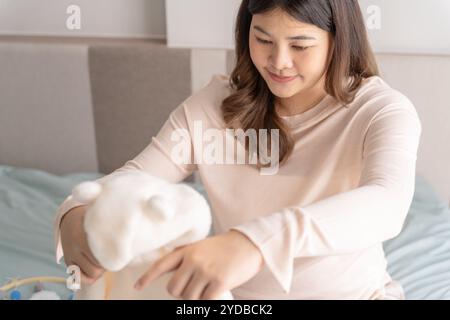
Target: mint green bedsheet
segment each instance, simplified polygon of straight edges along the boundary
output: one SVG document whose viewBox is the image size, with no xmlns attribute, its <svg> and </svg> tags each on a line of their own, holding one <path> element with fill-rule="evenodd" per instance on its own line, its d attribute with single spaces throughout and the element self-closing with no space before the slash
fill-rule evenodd
<svg viewBox="0 0 450 320">
<path fill-rule="evenodd" d="M 82 181 L 97 179 L 103 175 L 96 173 L 82 173 L 60 176 L 37 170 L 0 165 L 0 286 L 13 277 L 49 276 L 66 277 L 64 261 L 59 266 L 55 261 L 53 235 L 53 222 L 56 209 L 70 192 L 74 185 Z M 384 243 L 388 261 L 388 268 L 393 278 L 399 281 L 404 287 L 407 299 L 450 299 L 450 209 L 435 193 L 427 182 L 421 177 L 417 175 L 414 199 L 403 230 L 399 236 Z M 64 300 L 72 293 L 62 285 L 48 284 L 46 288 L 56 291 Z M 28 298 L 33 288 L 30 286 L 21 288 L 23 299 Z M 204 194 L 202 186 L 198 184 L 191 185 Z"/>
<path fill-rule="evenodd" d="M 55 261 L 53 234 L 53 220 L 58 206 L 71 191 L 72 187 L 77 183 L 82 181 L 100 177 L 98 173 L 81 173 L 59 177 L 42 171 L 4 166 L 0 166 L 0 286 L 8 281 L 8 278 L 19 278 L 39 276 L 66 277 L 64 261 L 59 266 Z M 56 291 L 65 300 L 72 293 L 62 284 L 43 284 L 47 289 Z M 30 296 L 34 286 L 26 286 L 20 289 L 24 299 Z"/>
</svg>

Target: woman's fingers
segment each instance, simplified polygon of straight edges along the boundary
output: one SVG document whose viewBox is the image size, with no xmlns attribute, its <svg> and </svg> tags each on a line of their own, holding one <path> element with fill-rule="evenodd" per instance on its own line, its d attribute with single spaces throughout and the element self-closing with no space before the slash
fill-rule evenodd
<svg viewBox="0 0 450 320">
<path fill-rule="evenodd" d="M 139 290 L 147 286 L 150 282 L 159 277 L 163 274 L 178 268 L 182 261 L 184 252 L 181 250 L 176 250 L 171 253 L 167 255 L 155 262 L 145 274 L 139 278 L 135 285 L 135 289 Z"/>
<path fill-rule="evenodd" d="M 81 272 L 81 284 L 82 288 L 84 286 L 92 285 L 99 279 L 95 279 L 88 276 L 82 271 Z"/>
<path fill-rule="evenodd" d="M 194 270 L 188 268 L 185 263 L 182 263 L 182 264 L 179 269 L 175 272 L 168 284 L 167 287 L 168 292 L 173 296 L 177 298 L 181 298 L 182 296 L 183 291 L 188 284 L 190 280 L 193 276 L 194 274 Z"/>
<path fill-rule="evenodd" d="M 89 246 L 87 239 L 87 235 L 85 231 L 83 229 L 83 235 L 81 238 L 80 248 L 84 255 L 91 263 L 99 268 L 101 268 L 101 265 L 95 257 L 92 252 Z"/>
<path fill-rule="evenodd" d="M 199 272 L 195 272 L 186 285 L 184 285 L 184 289 L 180 295 L 182 299 L 189 300 L 195 300 L 202 299 L 202 296 L 204 291 L 208 284 L 208 280 Z"/>
<path fill-rule="evenodd" d="M 97 267 L 90 262 L 85 256 L 82 252 L 77 260 L 78 260 L 78 265 L 81 270 L 82 274 L 82 283 L 83 281 L 83 275 L 85 279 L 87 284 L 91 284 L 96 281 L 96 280 L 102 276 L 105 270 Z"/>
<path fill-rule="evenodd" d="M 209 300 L 217 300 L 221 298 L 221 296 L 226 290 L 222 284 L 218 282 L 209 282 L 203 293 L 202 299 Z"/>
<path fill-rule="evenodd" d="M 104 269 L 95 258 L 92 254 L 93 253 L 81 251 L 82 255 L 89 261 L 91 265 L 98 269 L 100 269 L 104 270 Z"/>
</svg>

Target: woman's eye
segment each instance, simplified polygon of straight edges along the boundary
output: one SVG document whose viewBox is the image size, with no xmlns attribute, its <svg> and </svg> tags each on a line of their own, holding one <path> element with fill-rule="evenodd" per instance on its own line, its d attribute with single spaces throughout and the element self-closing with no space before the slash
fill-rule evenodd
<svg viewBox="0 0 450 320">
<path fill-rule="evenodd" d="M 308 49 L 310 47 L 297 46 L 293 46 L 294 49 L 298 51 L 304 51 Z"/>
<path fill-rule="evenodd" d="M 262 43 L 263 44 L 271 44 L 271 42 L 269 41 L 258 38 L 256 38 L 258 42 Z"/>
<path fill-rule="evenodd" d="M 304 51 L 308 49 L 310 47 L 298 46 L 293 46 L 291 47 L 295 49 L 294 50 L 300 51 Z M 258 38 L 256 38 L 257 41 L 263 44 L 267 45 L 272 43 L 273 42 L 265 40 Z"/>
</svg>

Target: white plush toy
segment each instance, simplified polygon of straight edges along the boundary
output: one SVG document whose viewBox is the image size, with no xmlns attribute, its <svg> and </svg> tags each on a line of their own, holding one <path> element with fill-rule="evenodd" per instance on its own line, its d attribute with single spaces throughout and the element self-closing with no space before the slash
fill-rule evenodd
<svg viewBox="0 0 450 320">
<path fill-rule="evenodd" d="M 134 283 L 150 268 L 151 264 L 177 247 L 195 242 L 208 236 L 211 224 L 211 215 L 208 203 L 202 195 L 186 184 L 174 184 L 141 171 L 112 174 L 100 183 L 89 181 L 80 183 L 73 189 L 72 198 L 87 205 L 87 209 L 84 223 L 88 244 L 94 256 L 107 271 L 103 276 L 92 285 L 82 285 L 75 295 L 75 299 L 175 299 L 167 290 L 167 285 L 174 272 L 170 272 L 156 279 L 145 288 L 139 291 L 134 289 Z M 232 299 L 231 293 L 226 291 L 221 299 Z"/>
</svg>

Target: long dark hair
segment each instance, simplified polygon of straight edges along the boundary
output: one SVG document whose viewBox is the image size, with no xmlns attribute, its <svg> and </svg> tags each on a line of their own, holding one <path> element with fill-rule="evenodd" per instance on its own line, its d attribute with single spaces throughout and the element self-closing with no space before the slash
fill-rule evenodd
<svg viewBox="0 0 450 320">
<path fill-rule="evenodd" d="M 259 129 L 266 129 L 270 135 L 271 129 L 279 129 L 279 163 L 283 163 L 292 152 L 294 143 L 289 130 L 275 111 L 275 100 L 273 95 L 251 60 L 249 45 L 249 33 L 253 14 L 264 13 L 279 8 L 301 22 L 311 24 L 331 33 L 334 39 L 334 46 L 329 66 L 327 71 L 325 88 L 326 92 L 340 102 L 346 104 L 352 102 L 363 79 L 379 74 L 377 64 L 369 42 L 363 16 L 357 0 L 243 0 L 238 13 L 235 30 L 235 48 L 236 64 L 230 76 L 230 87 L 234 89 L 232 94 L 222 101 L 221 108 L 225 122 L 228 128 L 245 130 L 254 129 L 259 133 Z M 265 167 L 258 160 L 257 167 Z"/>
</svg>

